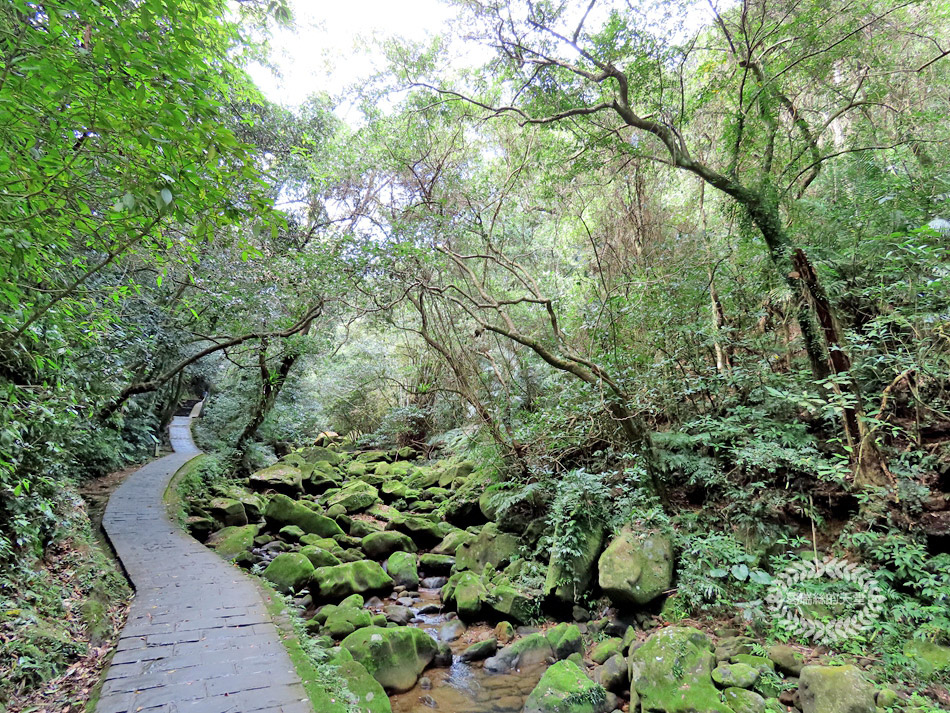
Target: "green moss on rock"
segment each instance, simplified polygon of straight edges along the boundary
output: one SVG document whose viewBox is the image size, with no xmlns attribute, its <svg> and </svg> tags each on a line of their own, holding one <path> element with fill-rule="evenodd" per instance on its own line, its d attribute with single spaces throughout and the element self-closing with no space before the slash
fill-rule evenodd
<svg viewBox="0 0 950 713">
<path fill-rule="evenodd" d="M 392 713 L 391 703 L 383 688 L 361 663 L 351 660 L 340 664 L 336 669 L 339 675 L 343 677 L 347 684 L 347 688 L 354 697 L 354 704 L 359 713 Z"/>
<path fill-rule="evenodd" d="M 598 664 L 602 664 L 615 655 L 622 652 L 623 646 L 623 639 L 617 637 L 613 637 L 596 644 L 592 649 L 590 653 L 590 657 L 593 662 Z"/>
<path fill-rule="evenodd" d="M 369 534 L 362 539 L 361 544 L 362 549 L 368 556 L 378 560 L 387 559 L 393 552 L 400 551 L 413 553 L 417 551 L 416 545 L 410 537 L 400 532 L 390 531 L 383 531 Z"/>
<path fill-rule="evenodd" d="M 564 660 L 556 663 L 546 670 L 539 682 L 528 697 L 523 709 L 523 713 L 605 713 L 609 710 L 606 692 L 603 687 L 589 679 L 583 670 L 573 662 Z"/>
<path fill-rule="evenodd" d="M 802 668 L 799 680 L 799 694 L 803 713 L 875 713 L 876 708 L 874 687 L 854 665 L 834 666 L 824 666 L 810 665 Z"/>
<path fill-rule="evenodd" d="M 546 597 L 552 597 L 563 604 L 570 605 L 587 589 L 594 575 L 594 570 L 603 541 L 603 529 L 599 523 L 593 523 L 582 530 L 583 541 L 579 544 L 578 553 L 567 559 L 551 557 L 544 585 L 544 593 Z M 558 539 L 557 531 L 554 540 Z"/>
<path fill-rule="evenodd" d="M 391 628 L 369 627 L 358 630 L 344 639 L 342 645 L 387 691 L 400 692 L 408 690 L 414 686 L 420 673 L 427 667 L 437 653 L 438 646 L 434 639 L 419 628 L 397 626 Z"/>
<path fill-rule="evenodd" d="M 212 534 L 206 543 L 211 547 L 221 556 L 232 561 L 240 555 L 248 553 L 253 545 L 260 528 L 256 525 L 226 527 Z"/>
<path fill-rule="evenodd" d="M 551 629 L 545 634 L 557 659 L 562 660 L 574 653 L 581 653 L 584 647 L 580 630 L 576 624 L 560 623 Z"/>
<path fill-rule="evenodd" d="M 699 630 L 689 627 L 669 627 L 654 633 L 642 646 L 631 652 L 628 658 L 628 670 L 631 688 L 639 694 L 643 710 L 659 713 L 734 713 L 721 702 L 719 692 L 713 684 L 711 675 L 714 659 L 709 639 Z"/>
<path fill-rule="evenodd" d="M 766 709 L 766 700 L 759 694 L 740 687 L 729 687 L 723 693 L 723 697 L 727 705 L 736 713 L 765 713 Z"/>
<path fill-rule="evenodd" d="M 433 554 L 440 554 L 455 557 L 458 549 L 463 544 L 472 542 L 476 539 L 476 535 L 460 529 L 450 531 L 439 544 L 431 550 Z"/>
<path fill-rule="evenodd" d="M 262 491 L 272 490 L 285 495 L 296 495 L 301 493 L 303 489 L 302 484 L 303 475 L 301 469 L 288 463 L 277 463 L 269 467 L 256 472 L 248 478 L 248 484 L 252 489 Z"/>
<path fill-rule="evenodd" d="M 333 567 L 342 563 L 333 553 L 314 545 L 309 545 L 300 549 L 300 554 L 304 555 L 311 563 L 315 568 L 320 567 Z"/>
<path fill-rule="evenodd" d="M 483 527 L 474 541 L 461 543 L 456 552 L 456 567 L 460 570 L 471 570 L 480 574 L 488 564 L 495 569 L 501 569 L 515 557 L 520 547 L 520 540 L 512 534 L 502 532 L 492 523 L 488 523 Z"/>
<path fill-rule="evenodd" d="M 553 649 L 545 634 L 537 633 L 520 638 L 502 649 L 494 656 L 485 661 L 485 669 L 494 673 L 505 673 L 517 667 L 536 665 L 555 655 Z"/>
<path fill-rule="evenodd" d="M 624 529 L 605 549 L 598 562 L 599 584 L 604 593 L 615 606 L 632 606 L 648 604 L 671 587 L 673 568 L 673 553 L 670 539 L 657 533 L 643 534 Z"/>
<path fill-rule="evenodd" d="M 330 537 L 343 534 L 342 530 L 336 522 L 329 518 L 315 512 L 301 503 L 293 500 L 285 495 L 279 494 L 274 496 L 266 506 L 264 514 L 266 520 L 271 527 L 280 528 L 289 525 L 299 526 L 305 533 L 318 535 L 320 537 Z"/>
<path fill-rule="evenodd" d="M 320 567 L 315 569 L 310 578 L 310 591 L 315 599 L 341 598 L 353 594 L 386 590 L 393 586 L 393 581 L 377 562 L 361 560 L 330 567 Z"/>
<path fill-rule="evenodd" d="M 306 556 L 300 553 L 281 553 L 263 570 L 262 576 L 274 586 L 277 591 L 286 594 L 298 591 L 305 586 L 314 570 L 314 566 Z"/>
<path fill-rule="evenodd" d="M 416 556 L 410 552 L 398 551 L 393 553 L 388 557 L 386 569 L 389 575 L 397 586 L 405 586 L 411 589 L 417 589 L 420 580 L 417 565 Z"/>
</svg>

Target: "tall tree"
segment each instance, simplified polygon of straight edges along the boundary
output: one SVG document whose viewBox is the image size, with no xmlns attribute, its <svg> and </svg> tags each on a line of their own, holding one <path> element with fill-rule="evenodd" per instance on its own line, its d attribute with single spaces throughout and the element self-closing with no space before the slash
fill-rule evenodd
<svg viewBox="0 0 950 713">
<path fill-rule="evenodd" d="M 694 4 L 657 3 L 640 9 L 627 3 L 514 2 L 463 0 L 456 4 L 467 13 L 467 36 L 491 46 L 497 54 L 480 91 L 415 75 L 416 84 L 478 107 L 495 116 L 512 116 L 521 125 L 548 125 L 574 130 L 581 141 L 609 141 L 621 152 L 643 156 L 693 174 L 734 201 L 761 236 L 776 272 L 795 296 L 796 317 L 815 378 L 829 378 L 849 396 L 841 414 L 860 478 L 870 483 L 885 483 L 880 456 L 865 424 L 861 393 L 826 291 L 789 219 L 791 205 L 805 196 L 827 162 L 844 154 L 926 146 L 927 137 L 915 133 L 911 111 L 897 111 L 883 98 L 903 75 L 933 72 L 946 53 L 938 49 L 944 10 L 929 2 L 795 3 L 745 2 L 720 14 L 712 5 L 711 28 L 690 36 L 683 33 Z M 859 113 L 877 131 L 855 144 L 843 145 L 837 132 Z M 880 46 L 901 47 L 899 52 L 875 51 Z"/>
</svg>

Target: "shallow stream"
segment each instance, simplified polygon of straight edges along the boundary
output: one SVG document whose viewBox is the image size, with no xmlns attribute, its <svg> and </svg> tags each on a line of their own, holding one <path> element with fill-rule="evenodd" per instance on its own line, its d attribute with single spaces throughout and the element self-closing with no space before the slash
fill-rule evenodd
<svg viewBox="0 0 950 713">
<path fill-rule="evenodd" d="M 453 665 L 448 668 L 431 668 L 425 671 L 415 686 L 410 691 L 390 696 L 393 713 L 429 713 L 434 710 L 446 713 L 521 713 L 526 700 L 546 669 L 545 664 L 518 669 L 506 674 L 497 674 L 484 671 L 483 662 L 462 662 L 458 660 L 459 654 L 472 644 L 493 636 L 492 628 L 485 625 L 467 627 L 465 633 L 458 639 L 449 643 L 453 653 Z M 449 619 L 445 613 L 417 614 L 409 625 L 421 628 L 439 642 L 439 628 Z M 415 612 L 429 604 L 442 604 L 438 590 L 419 589 L 420 598 L 411 608 Z"/>
</svg>

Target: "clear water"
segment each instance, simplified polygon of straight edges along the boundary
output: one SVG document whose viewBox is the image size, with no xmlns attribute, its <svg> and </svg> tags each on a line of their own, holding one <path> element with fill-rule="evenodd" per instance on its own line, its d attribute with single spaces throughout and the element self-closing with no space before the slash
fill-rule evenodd
<svg viewBox="0 0 950 713">
<path fill-rule="evenodd" d="M 456 657 L 468 646 L 493 635 L 490 627 L 483 626 L 469 627 L 461 638 L 450 644 L 456 658 L 450 668 L 431 668 L 425 671 L 416 686 L 407 692 L 390 696 L 393 713 L 430 713 L 435 710 L 444 713 L 521 713 L 526 700 L 547 667 L 542 664 L 503 674 L 490 673 L 484 670 L 482 662 L 462 663 Z M 418 615 L 412 625 L 423 629 L 437 640 L 440 626 L 447 620 L 443 613 Z M 417 608 L 433 603 L 440 604 L 439 593 L 434 590 L 420 590 L 421 599 Z M 429 688 L 422 687 L 427 679 Z"/>
</svg>

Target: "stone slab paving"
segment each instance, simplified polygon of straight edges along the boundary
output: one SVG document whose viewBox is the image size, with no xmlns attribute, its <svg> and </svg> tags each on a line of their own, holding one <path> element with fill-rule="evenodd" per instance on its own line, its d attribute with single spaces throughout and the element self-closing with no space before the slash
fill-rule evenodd
<svg viewBox="0 0 950 713">
<path fill-rule="evenodd" d="M 243 573 L 182 532 L 167 516 L 162 497 L 174 473 L 200 452 L 191 440 L 190 417 L 175 417 L 169 430 L 174 453 L 136 470 L 111 496 L 102 523 L 135 588 L 135 596 L 96 707 L 96 713 L 174 712 L 205 713 L 313 713 L 305 691 L 267 613 L 257 586 Z"/>
</svg>

